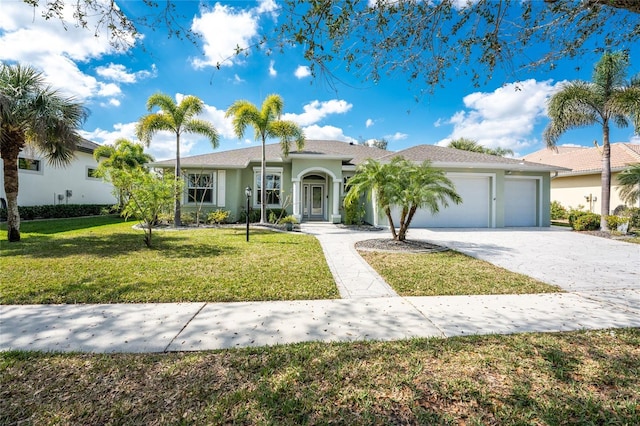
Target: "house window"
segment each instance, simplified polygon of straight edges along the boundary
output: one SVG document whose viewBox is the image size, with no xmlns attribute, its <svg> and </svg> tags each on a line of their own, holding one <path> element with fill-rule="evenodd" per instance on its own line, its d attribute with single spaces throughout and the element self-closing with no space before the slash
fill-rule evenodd
<svg viewBox="0 0 640 426">
<path fill-rule="evenodd" d="M 89 179 L 101 179 L 96 174 L 97 169 L 92 167 L 87 167 L 86 172 L 87 172 L 86 177 Z"/>
<path fill-rule="evenodd" d="M 215 184 L 214 173 L 187 173 L 187 203 L 194 203 L 198 204 L 202 203 L 207 204 L 215 204 Z"/>
<path fill-rule="evenodd" d="M 345 195 L 348 193 L 349 189 L 349 180 L 354 176 L 344 176 L 343 179 L 343 195 Z"/>
<path fill-rule="evenodd" d="M 41 166 L 41 162 L 40 160 L 24 158 L 23 157 L 19 157 L 18 162 L 18 168 L 22 170 L 24 170 L 36 172 L 40 172 L 42 171 Z"/>
<path fill-rule="evenodd" d="M 266 203 L 270 206 L 281 206 L 281 195 L 282 191 L 281 180 L 282 172 L 267 170 L 266 177 L 266 183 L 265 187 L 266 191 Z M 261 192 L 262 188 L 260 171 L 255 172 L 256 204 L 261 204 Z"/>
</svg>

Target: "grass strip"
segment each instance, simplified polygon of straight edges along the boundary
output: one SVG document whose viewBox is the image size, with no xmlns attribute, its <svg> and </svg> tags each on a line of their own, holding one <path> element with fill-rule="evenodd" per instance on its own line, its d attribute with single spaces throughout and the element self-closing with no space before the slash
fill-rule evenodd
<svg viewBox="0 0 640 426">
<path fill-rule="evenodd" d="M 123 424 L 257 424 L 261 425 L 342 424 L 637 424 L 640 411 L 640 329 L 613 330 L 436 339 L 416 339 L 394 342 L 314 343 L 209 352 L 154 354 L 116 354 L 112 355 L 11 352 L 0 353 L 0 424 Z"/>
<path fill-rule="evenodd" d="M 555 292 L 560 292 L 559 287 L 547 284 L 522 274 L 515 273 L 478 259 L 473 258 L 455 251 L 449 250 L 444 252 L 426 253 L 395 253 L 362 251 L 358 252 L 385 280 L 401 296 L 473 295 L 508 294 L 529 294 Z"/>
</svg>

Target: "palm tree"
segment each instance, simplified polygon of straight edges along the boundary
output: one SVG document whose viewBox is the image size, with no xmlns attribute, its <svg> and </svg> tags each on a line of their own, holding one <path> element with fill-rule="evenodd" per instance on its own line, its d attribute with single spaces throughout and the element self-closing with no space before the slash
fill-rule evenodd
<svg viewBox="0 0 640 426">
<path fill-rule="evenodd" d="M 634 164 L 622 171 L 618 176 L 620 187 L 618 191 L 621 198 L 624 202 L 631 205 L 636 204 L 640 201 L 640 164 Z"/>
<path fill-rule="evenodd" d="M 135 143 L 125 138 L 121 138 L 116 140 L 113 146 L 109 145 L 102 145 L 94 150 L 93 156 L 95 160 L 99 162 L 95 175 L 113 183 L 116 190 L 120 209 L 122 209 L 126 203 L 126 195 L 125 186 L 121 175 L 123 171 L 129 171 L 141 167 L 155 159 L 152 156 L 144 152 L 144 148 L 141 144 Z"/>
<path fill-rule="evenodd" d="M 441 206 L 447 207 L 449 200 L 457 204 L 463 201 L 456 192 L 452 182 L 446 177 L 444 172 L 433 168 L 427 160 L 419 165 L 400 157 L 394 157 L 390 163 L 382 164 L 374 160 L 367 160 L 358 167 L 355 174 L 349 181 L 349 190 L 344 200 L 345 206 L 359 201 L 363 194 L 375 197 L 375 201 L 378 207 L 383 210 L 388 221 L 394 240 L 405 241 L 408 229 L 418 208 L 427 208 L 434 214 L 438 213 Z M 396 231 L 391 212 L 393 206 L 400 207 L 400 228 Z"/>
<path fill-rule="evenodd" d="M 77 144 L 81 139 L 78 130 L 88 115 L 88 110 L 72 98 L 65 97 L 45 84 L 43 74 L 31 66 L 1 64 L 0 69 L 0 153 L 2 157 L 4 169 L 4 187 L 7 199 L 7 219 L 8 241 L 13 242 L 20 241 L 20 220 L 17 201 L 19 187 L 18 174 L 18 160 L 20 152 L 28 146 L 40 151 L 47 159 L 49 163 L 55 166 L 66 166 L 72 161 Z"/>
<path fill-rule="evenodd" d="M 178 105 L 168 94 L 156 93 L 149 97 L 146 105 L 148 111 L 152 111 L 157 106 L 160 112 L 147 114 L 140 119 L 136 127 L 136 135 L 147 147 L 156 133 L 160 131 L 166 131 L 173 132 L 176 137 L 176 155 L 175 178 L 177 184 L 181 178 L 180 155 L 180 138 L 183 133 L 193 133 L 207 137 L 214 149 L 218 147 L 218 132 L 210 122 L 194 117 L 202 112 L 204 105 L 203 101 L 193 95 L 185 96 Z M 180 208 L 181 204 L 180 200 L 181 194 L 177 189 L 180 185 L 176 185 L 174 209 L 174 226 L 181 226 Z"/>
<path fill-rule="evenodd" d="M 627 127 L 631 121 L 637 133 L 640 129 L 640 78 L 636 77 L 630 81 L 626 81 L 626 73 L 629 63 L 628 55 L 623 52 L 606 52 L 595 66 L 593 82 L 575 81 L 566 84 L 548 100 L 548 115 L 551 120 L 544 132 L 544 138 L 548 147 L 553 147 L 562 134 L 573 128 L 596 124 L 601 125 L 603 134 L 602 147 L 601 199 L 601 229 L 607 230 L 607 219 L 610 209 L 610 191 L 611 177 L 609 132 L 611 123 L 621 127 Z"/>
<path fill-rule="evenodd" d="M 260 196 L 261 214 L 260 224 L 266 223 L 266 190 L 262 190 L 266 181 L 266 156 L 265 147 L 267 138 L 279 138 L 281 149 L 286 158 L 294 141 L 298 150 L 303 150 L 305 141 L 303 131 L 296 123 L 280 119 L 284 105 L 283 99 L 278 94 L 271 94 L 266 97 L 260 110 L 253 104 L 246 100 L 238 100 L 228 108 L 225 117 L 233 117 L 234 132 L 238 138 L 242 138 L 248 125 L 254 128 L 255 139 L 260 139 L 262 145 L 261 162 Z"/>
<path fill-rule="evenodd" d="M 453 140 L 449 142 L 448 147 L 468 151 L 504 157 L 506 155 L 512 155 L 514 154 L 513 150 L 504 148 L 497 148 L 493 149 L 484 147 L 474 140 L 465 138 L 458 138 L 460 139 Z"/>
</svg>

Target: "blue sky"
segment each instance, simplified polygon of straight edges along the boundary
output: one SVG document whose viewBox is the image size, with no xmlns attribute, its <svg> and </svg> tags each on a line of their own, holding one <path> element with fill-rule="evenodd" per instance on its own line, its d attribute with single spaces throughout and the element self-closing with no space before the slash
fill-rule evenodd
<svg viewBox="0 0 640 426">
<path fill-rule="evenodd" d="M 259 106 L 268 94 L 279 93 L 285 101 L 285 117 L 301 124 L 308 139 L 334 139 L 352 142 L 386 138 L 392 151 L 420 144 L 446 144 L 451 138 L 466 137 L 474 139 L 486 146 L 513 149 L 518 157 L 543 148 L 542 132 L 548 120 L 545 114 L 545 101 L 563 81 L 575 79 L 590 80 L 596 56 L 560 63 L 552 73 L 534 72 L 518 75 L 518 80 L 509 79 L 499 69 L 490 81 L 478 88 L 469 81 L 460 79 L 416 101 L 416 95 L 422 88 L 418 82 L 408 83 L 403 75 L 385 77 L 376 85 L 346 73 L 342 64 L 335 64 L 335 72 L 345 84 L 338 82 L 334 86 L 310 76 L 300 48 L 292 47 L 269 56 L 254 51 L 246 57 L 231 57 L 236 45 L 245 46 L 256 42 L 262 33 L 271 31 L 282 13 L 275 0 L 210 2 L 179 1 L 179 12 L 187 17 L 182 24 L 203 36 L 197 45 L 175 38 L 169 38 L 162 27 L 152 31 L 142 27 L 143 41 L 124 51 L 115 51 L 104 34 L 96 38 L 92 30 L 75 28 L 72 22 L 65 30 L 58 20 L 47 21 L 21 0 L 0 0 L 0 61 L 30 64 L 43 71 L 52 86 L 83 101 L 92 113 L 83 127 L 83 136 L 97 143 L 110 143 L 121 137 L 135 140 L 134 129 L 136 121 L 147 112 L 145 106 L 147 98 L 157 91 L 179 98 L 184 95 L 197 95 L 207 105 L 201 118 L 210 120 L 220 132 L 220 151 L 258 144 L 249 130 L 242 141 L 234 136 L 230 122 L 223 113 L 235 100 L 246 99 Z M 601 129 L 596 126 L 568 132 L 558 143 L 592 146 L 594 140 L 601 142 Z M 169 134 L 158 134 L 147 150 L 159 160 L 175 157 L 175 138 Z M 182 157 L 212 152 L 210 145 L 199 137 L 187 135 L 183 139 Z M 628 129 L 612 129 L 611 142 L 640 142 L 640 138 Z M 118 1 L 123 11 L 132 17 L 144 12 L 140 1 Z M 640 47 L 631 45 L 631 71 L 640 72 Z M 230 56 L 218 70 L 215 65 Z"/>
</svg>

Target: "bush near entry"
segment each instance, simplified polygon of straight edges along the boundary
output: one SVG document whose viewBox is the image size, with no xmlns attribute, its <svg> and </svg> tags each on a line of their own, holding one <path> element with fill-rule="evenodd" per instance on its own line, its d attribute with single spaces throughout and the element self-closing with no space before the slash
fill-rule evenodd
<svg viewBox="0 0 640 426">
<path fill-rule="evenodd" d="M 574 219 L 572 223 L 572 228 L 576 231 L 592 231 L 600 229 L 600 215 L 592 213 L 586 213 Z"/>
</svg>

